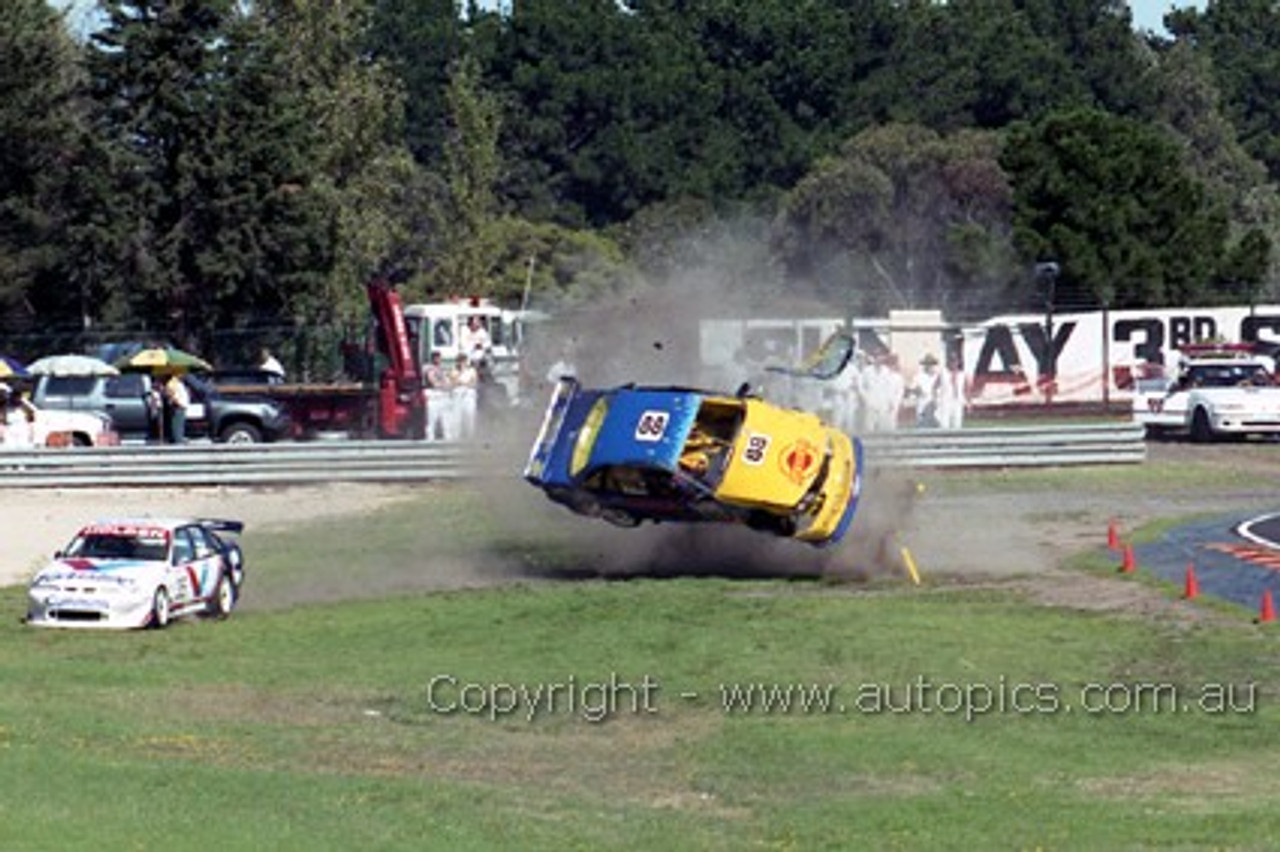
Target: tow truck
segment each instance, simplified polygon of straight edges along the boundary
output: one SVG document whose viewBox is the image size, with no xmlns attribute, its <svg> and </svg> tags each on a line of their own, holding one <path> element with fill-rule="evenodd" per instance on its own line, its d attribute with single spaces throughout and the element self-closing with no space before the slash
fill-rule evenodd
<svg viewBox="0 0 1280 852">
<path fill-rule="evenodd" d="M 473 355 L 462 346 L 468 324 L 472 318 L 477 319 L 489 335 L 490 345 L 484 355 L 490 379 L 504 392 L 506 404 L 517 404 L 521 399 L 520 376 L 520 345 L 522 340 L 524 312 L 503 309 L 486 297 L 468 297 L 407 305 L 404 310 L 409 339 L 417 344 L 413 354 L 420 371 L 437 352 L 445 364 L 452 364 L 460 354 Z"/>
<path fill-rule="evenodd" d="M 220 385 L 219 390 L 225 395 L 246 394 L 271 397 L 285 407 L 293 423 L 293 437 L 303 439 L 335 434 L 356 438 L 420 439 L 425 436 L 426 402 L 421 375 L 399 294 L 383 279 L 372 280 L 365 287 L 371 311 L 371 326 L 362 343 L 346 343 L 343 348 L 347 371 L 357 381 L 319 384 L 301 383 L 238 385 Z"/>
</svg>

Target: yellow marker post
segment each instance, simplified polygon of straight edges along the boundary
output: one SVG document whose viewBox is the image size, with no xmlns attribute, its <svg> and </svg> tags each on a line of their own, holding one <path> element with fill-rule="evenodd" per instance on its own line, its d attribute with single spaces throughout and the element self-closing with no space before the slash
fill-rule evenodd
<svg viewBox="0 0 1280 852">
<path fill-rule="evenodd" d="M 920 578 L 916 566 L 908 548 L 904 545 L 901 549 L 902 558 L 908 570 L 910 577 L 915 585 L 920 585 Z"/>
</svg>

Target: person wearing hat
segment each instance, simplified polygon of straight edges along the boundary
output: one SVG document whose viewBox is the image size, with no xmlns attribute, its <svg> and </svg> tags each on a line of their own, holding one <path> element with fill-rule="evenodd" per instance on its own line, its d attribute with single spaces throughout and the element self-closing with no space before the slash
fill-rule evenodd
<svg viewBox="0 0 1280 852">
<path fill-rule="evenodd" d="M 915 400 L 917 414 L 916 423 L 917 428 L 939 428 L 938 407 L 942 379 L 937 358 L 932 353 L 928 353 L 920 360 L 920 369 L 917 370 L 909 393 Z"/>
</svg>

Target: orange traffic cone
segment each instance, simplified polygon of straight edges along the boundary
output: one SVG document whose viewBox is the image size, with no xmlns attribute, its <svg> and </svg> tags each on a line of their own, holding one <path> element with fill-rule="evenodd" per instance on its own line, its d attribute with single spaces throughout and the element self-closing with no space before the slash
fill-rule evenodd
<svg viewBox="0 0 1280 852">
<path fill-rule="evenodd" d="M 1120 542 L 1117 523 L 1114 518 L 1108 522 L 1107 541 L 1107 545 L 1110 550 L 1115 551 L 1120 549 Z"/>
<path fill-rule="evenodd" d="M 1120 573 L 1133 573 L 1136 569 L 1136 562 L 1131 544 L 1125 544 L 1123 550 L 1123 556 L 1121 565 L 1119 569 Z"/>
<path fill-rule="evenodd" d="M 1189 562 L 1186 571 L 1184 594 L 1184 598 L 1188 600 L 1194 600 L 1199 596 L 1200 592 L 1197 578 L 1194 567 L 1194 563 Z"/>
<path fill-rule="evenodd" d="M 1267 623 L 1274 622 L 1276 619 L 1273 597 L 1269 588 L 1263 592 L 1260 610 L 1256 623 Z"/>
</svg>

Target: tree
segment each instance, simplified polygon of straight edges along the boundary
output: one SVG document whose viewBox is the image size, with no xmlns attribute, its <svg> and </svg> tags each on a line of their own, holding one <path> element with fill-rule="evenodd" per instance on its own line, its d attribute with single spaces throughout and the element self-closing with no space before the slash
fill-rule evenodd
<svg viewBox="0 0 1280 852">
<path fill-rule="evenodd" d="M 451 122 L 445 145 L 444 177 L 448 192 L 448 216 L 442 224 L 446 227 L 444 253 L 435 272 L 438 287 L 466 294 L 487 294 L 489 262 L 484 249 L 486 233 L 498 212 L 495 192 L 500 166 L 498 143 L 500 112 L 496 100 L 480 89 L 478 65 L 472 58 L 464 57 L 454 69 L 448 93 Z"/>
<path fill-rule="evenodd" d="M 1152 126 L 1091 108 L 1054 113 L 1037 122 L 1014 127 L 1000 159 L 1013 181 L 1015 241 L 1027 263 L 1052 259 L 1061 265 L 1060 285 L 1089 293 L 1103 305 L 1119 308 L 1183 305 L 1213 297 L 1211 288 L 1228 239 L 1228 220 L 1221 206 L 1213 203 L 1201 184 L 1187 175 L 1178 146 L 1167 134 Z"/>
<path fill-rule="evenodd" d="M 995 301 L 1009 275 L 1010 250 L 1007 223 L 1012 192 L 998 163 L 999 141 L 994 134 L 968 131 L 945 137 L 919 125 L 892 125 L 863 132 L 846 143 L 839 156 L 825 158 L 783 199 L 774 229 L 774 244 L 791 278 L 816 281 L 820 289 L 857 310 L 874 313 L 893 308 L 919 307 L 941 308 L 954 315 L 970 313 Z"/>
<path fill-rule="evenodd" d="M 81 129 L 80 114 L 76 96 L 80 78 L 77 49 L 66 32 L 63 19 L 42 0 L 10 0 L 0 5 L 0 309 L 12 325 L 18 316 L 32 317 L 33 310 L 54 309 L 74 317 L 81 307 L 75 293 L 68 291 L 58 273 L 62 263 L 67 211 L 62 202 L 62 188 L 69 166 L 75 161 Z"/>
<path fill-rule="evenodd" d="M 1250 302 L 1256 300 L 1258 288 L 1277 264 L 1272 250 L 1280 241 L 1280 195 L 1268 177 L 1265 166 L 1250 156 L 1240 143 L 1234 126 L 1223 112 L 1220 93 L 1213 79 L 1211 63 L 1206 55 L 1196 52 L 1187 41 L 1179 41 L 1160 55 L 1154 78 L 1159 94 L 1158 115 L 1182 143 L 1187 170 L 1203 183 L 1211 198 L 1228 211 L 1235 248 L 1224 264 L 1223 285 L 1243 293 Z"/>
<path fill-rule="evenodd" d="M 231 1 L 162 0 L 108 1 L 103 4 L 109 22 L 92 37 L 96 48 L 88 54 L 99 139 L 111 148 L 112 179 L 97 202 L 111 211 L 98 214 L 128 226 L 129 232 L 116 231 L 114 283 L 124 292 L 134 315 L 161 320 L 183 342 L 195 334 L 208 306 L 219 295 L 207 288 L 208 258 L 202 253 L 210 235 L 202 230 L 199 213 L 208 209 L 205 176 L 212 145 L 221 135 L 216 110 L 222 82 L 220 48 L 232 10 Z"/>
</svg>

